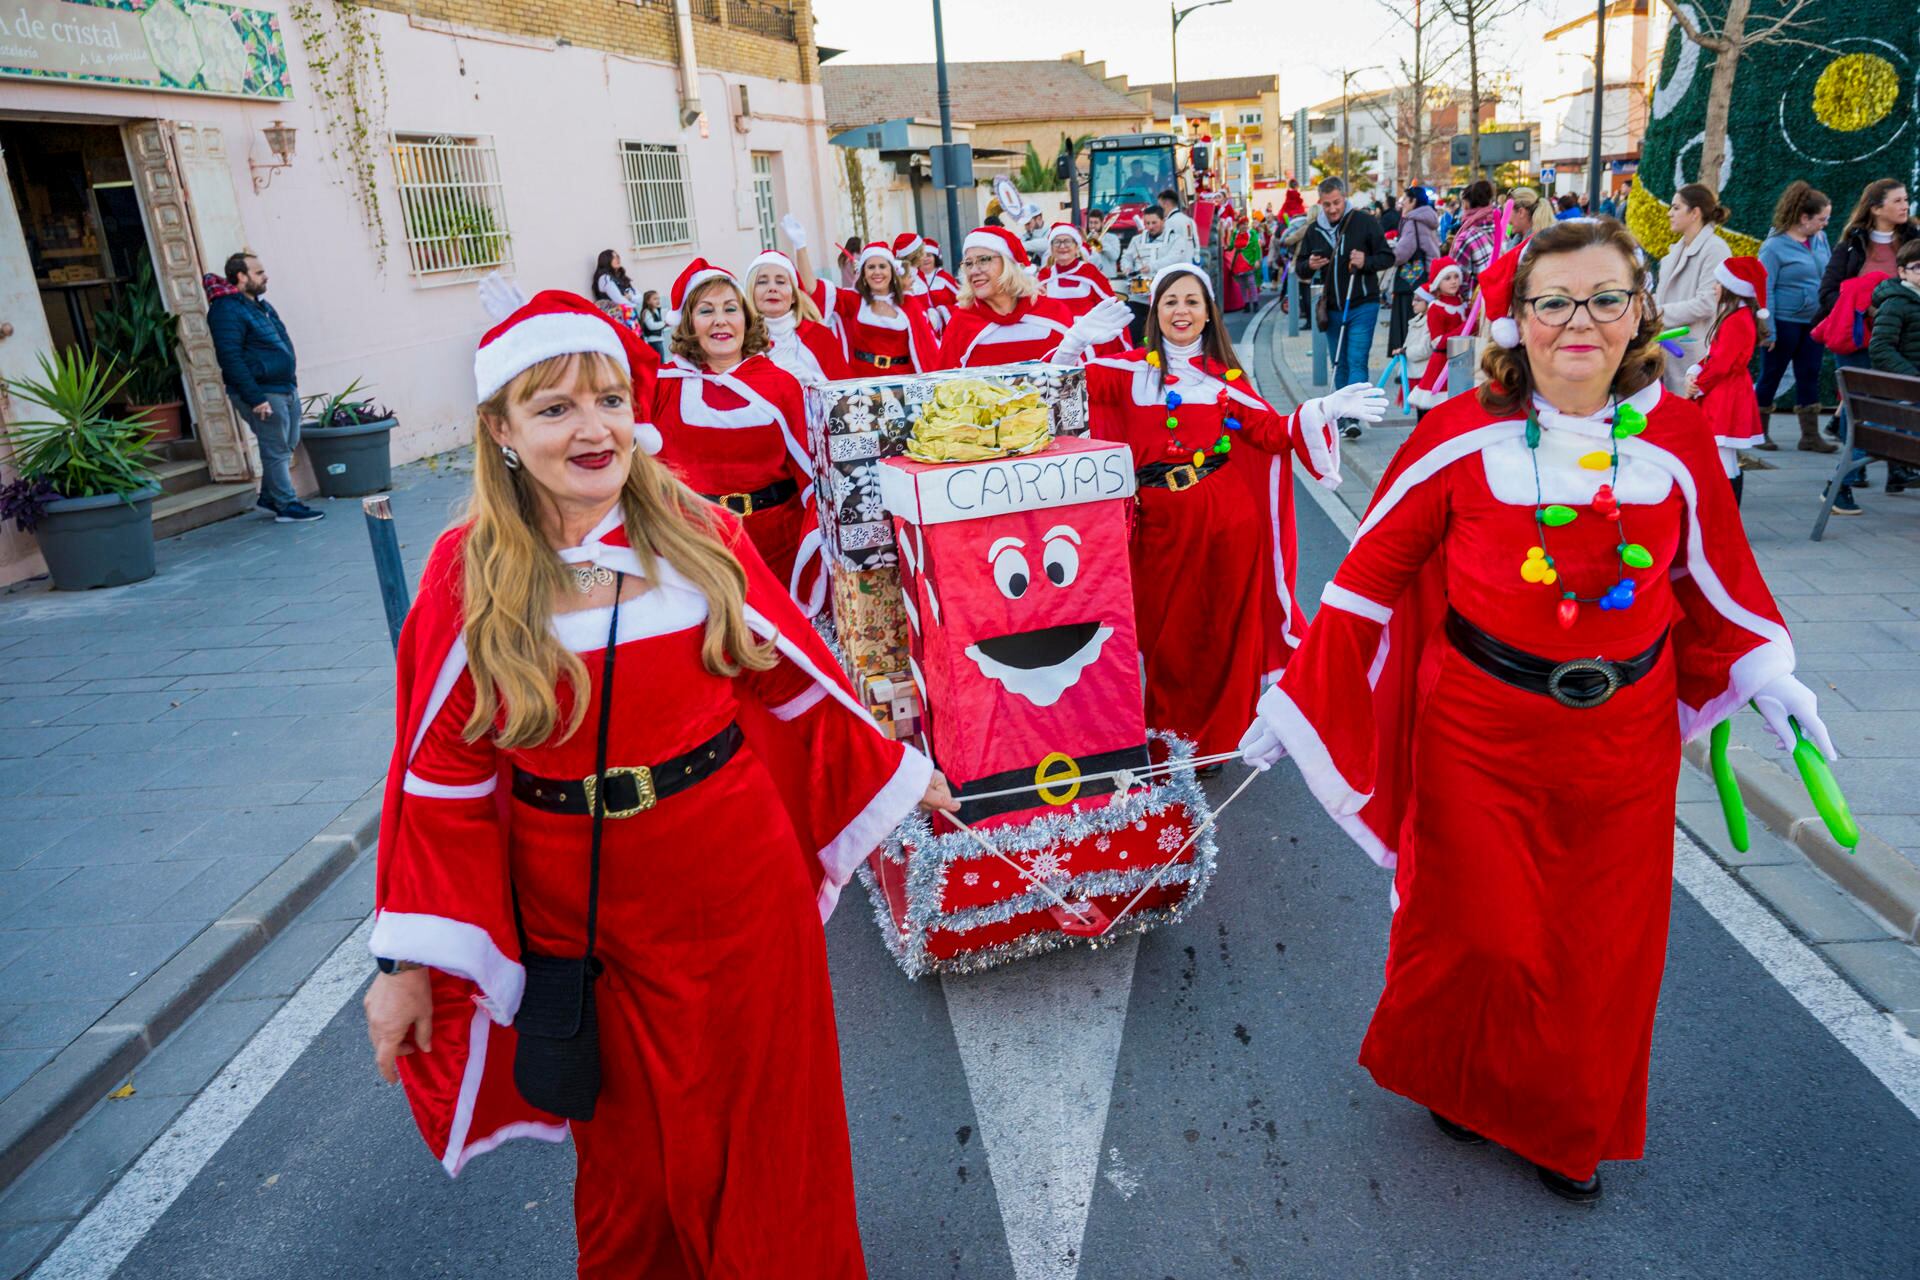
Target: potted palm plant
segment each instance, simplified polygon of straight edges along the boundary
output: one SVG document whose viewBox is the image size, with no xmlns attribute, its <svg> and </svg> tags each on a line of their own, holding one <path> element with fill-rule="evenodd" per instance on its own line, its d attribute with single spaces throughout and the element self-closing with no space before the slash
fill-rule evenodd
<svg viewBox="0 0 1920 1280">
<path fill-rule="evenodd" d="M 388 409 L 363 396 L 364 389 L 358 379 L 336 394 L 303 397 L 301 437 L 314 470 L 321 495 L 330 498 L 352 497 L 381 492 L 391 487 L 390 433 L 398 421 Z"/>
<path fill-rule="evenodd" d="M 51 358 L 39 355 L 40 377 L 11 379 L 9 389 L 15 403 L 36 407 L 44 416 L 13 421 L 7 429 L 18 479 L 0 487 L 0 517 L 35 535 L 57 590 L 80 590 L 138 582 L 155 574 L 152 503 L 160 491 L 151 476 L 148 424 L 114 414 L 109 406 L 128 381 L 95 352 L 83 356 L 72 348 Z"/>
<path fill-rule="evenodd" d="M 94 314 L 97 345 L 115 366 L 127 376 L 123 395 L 130 417 L 150 423 L 150 438 L 159 443 L 181 437 L 184 418 L 180 369 L 176 355 L 177 321 L 164 305 L 149 257 L 143 255 L 134 278 L 113 306 Z"/>
</svg>

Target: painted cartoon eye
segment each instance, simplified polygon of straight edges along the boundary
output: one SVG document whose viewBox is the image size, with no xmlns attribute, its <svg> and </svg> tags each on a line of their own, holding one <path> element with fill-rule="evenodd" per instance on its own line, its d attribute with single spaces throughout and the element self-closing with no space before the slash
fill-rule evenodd
<svg viewBox="0 0 1920 1280">
<path fill-rule="evenodd" d="M 992 572 L 996 586 L 1005 597 L 1011 600 L 1017 600 L 1025 594 L 1030 583 L 1030 570 L 1026 558 L 1017 548 L 1009 546 L 1002 550 L 992 561 Z"/>
<path fill-rule="evenodd" d="M 1043 554 L 1043 566 L 1045 574 L 1056 587 L 1065 587 L 1071 585 L 1077 576 L 1079 565 L 1078 549 L 1074 542 L 1065 537 L 1055 537 L 1046 542 Z"/>
</svg>

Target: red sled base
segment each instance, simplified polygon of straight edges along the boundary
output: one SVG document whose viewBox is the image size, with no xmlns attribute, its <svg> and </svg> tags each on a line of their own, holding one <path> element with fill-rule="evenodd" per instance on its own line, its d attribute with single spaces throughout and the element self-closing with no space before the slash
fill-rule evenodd
<svg viewBox="0 0 1920 1280">
<path fill-rule="evenodd" d="M 990 856 L 967 834 L 942 821 L 938 833 L 926 815 L 917 813 L 859 868 L 884 940 L 907 975 L 973 972 L 1078 942 L 1094 945 L 1181 919 L 1202 897 L 1214 871 L 1217 849 L 1210 826 L 1190 842 L 1195 830 L 1209 823 L 1211 811 L 1191 764 L 1193 744 L 1172 735 L 1149 731 L 1158 762 L 1147 786 L 1121 798 L 1106 796 L 1017 821 L 973 828 L 1004 857 Z"/>
</svg>

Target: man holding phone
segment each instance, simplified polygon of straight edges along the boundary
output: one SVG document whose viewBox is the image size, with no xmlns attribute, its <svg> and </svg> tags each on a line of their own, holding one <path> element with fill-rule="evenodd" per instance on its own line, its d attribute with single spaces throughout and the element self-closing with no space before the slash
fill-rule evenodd
<svg viewBox="0 0 1920 1280">
<path fill-rule="evenodd" d="M 1318 206 L 1296 253 L 1295 268 L 1303 277 L 1314 276 L 1322 288 L 1324 320 L 1314 319 L 1327 334 L 1332 354 L 1334 386 L 1369 381 L 1368 360 L 1378 317 L 1380 298 L 1380 273 L 1393 265 L 1393 253 L 1374 215 L 1350 205 L 1343 182 L 1331 176 L 1320 185 Z M 1357 422 L 1345 421 L 1342 426 L 1342 437 L 1356 440 L 1362 432 Z"/>
</svg>

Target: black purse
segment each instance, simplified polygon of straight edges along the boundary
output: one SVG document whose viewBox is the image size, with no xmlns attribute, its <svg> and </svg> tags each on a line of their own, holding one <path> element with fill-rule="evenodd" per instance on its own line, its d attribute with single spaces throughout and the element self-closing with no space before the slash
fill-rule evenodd
<svg viewBox="0 0 1920 1280">
<path fill-rule="evenodd" d="M 539 1109 L 568 1120 L 592 1120 L 601 1084 L 601 1062 L 594 983 L 604 967 L 594 954 L 605 803 L 605 781 L 622 574 L 615 573 L 615 597 L 605 654 L 597 737 L 584 954 L 579 957 L 540 955 L 529 948 L 517 892 L 510 884 L 525 976 L 525 989 L 513 1025 L 518 1037 L 513 1069 L 515 1086 L 525 1101 Z"/>
</svg>

